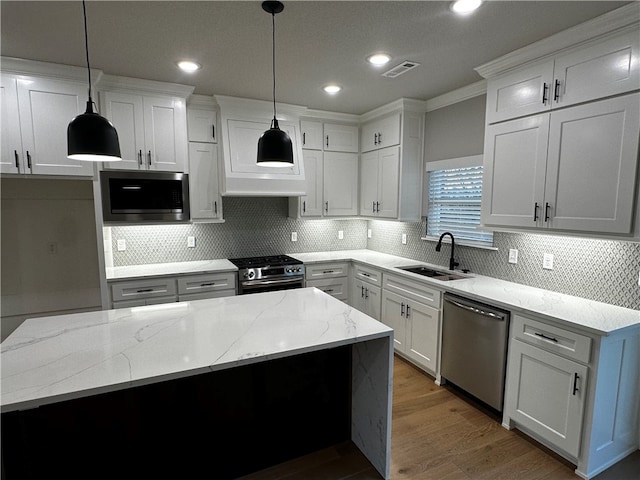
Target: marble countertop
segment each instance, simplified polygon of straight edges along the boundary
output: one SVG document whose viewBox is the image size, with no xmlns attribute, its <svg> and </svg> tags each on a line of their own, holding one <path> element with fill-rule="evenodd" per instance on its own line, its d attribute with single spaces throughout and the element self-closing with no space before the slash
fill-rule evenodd
<svg viewBox="0 0 640 480">
<path fill-rule="evenodd" d="M 442 270 L 447 268 L 410 259 L 368 250 L 348 250 L 342 251 L 291 254 L 296 258 L 307 264 L 335 261 L 356 261 L 392 273 L 404 275 L 435 287 L 439 289 L 517 312 L 532 313 L 552 321 L 599 335 L 608 335 L 625 331 L 630 328 L 640 328 L 640 311 L 630 309 L 551 291 L 519 284 L 472 273 L 468 274 L 468 278 L 445 282 L 397 269 L 404 266 L 423 265 Z"/>
<path fill-rule="evenodd" d="M 315 288 L 292 290 L 213 299 L 47 317 L 27 320 L 1 344 L 2 385 L 1 400 L 2 412 L 32 408 L 42 405 L 192 375 L 393 335 L 392 329 Z"/>
<path fill-rule="evenodd" d="M 217 259 L 213 260 L 183 262 L 165 263 L 112 267 L 106 267 L 106 276 L 107 280 L 122 280 L 156 276 L 171 275 L 193 274 L 213 272 L 238 271 L 237 267 L 227 259 Z"/>
</svg>

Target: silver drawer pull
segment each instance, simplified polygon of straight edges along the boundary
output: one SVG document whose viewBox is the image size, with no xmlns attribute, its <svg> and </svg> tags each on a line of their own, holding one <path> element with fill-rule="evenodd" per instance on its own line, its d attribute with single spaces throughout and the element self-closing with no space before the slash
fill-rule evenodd
<svg viewBox="0 0 640 480">
<path fill-rule="evenodd" d="M 147 293 L 155 291 L 152 289 L 154 288 L 149 288 L 145 289 L 139 289 L 138 288 L 137 293 Z"/>
<path fill-rule="evenodd" d="M 335 291 L 332 289 L 327 289 L 323 290 L 325 293 L 329 293 Z"/>
<path fill-rule="evenodd" d="M 326 274 L 334 273 L 334 270 L 326 270 L 328 271 L 324 271 L 321 273 Z"/>
<path fill-rule="evenodd" d="M 209 283 L 203 283 L 199 286 L 204 287 L 211 286 L 215 286 L 215 282 L 211 282 Z"/>
</svg>

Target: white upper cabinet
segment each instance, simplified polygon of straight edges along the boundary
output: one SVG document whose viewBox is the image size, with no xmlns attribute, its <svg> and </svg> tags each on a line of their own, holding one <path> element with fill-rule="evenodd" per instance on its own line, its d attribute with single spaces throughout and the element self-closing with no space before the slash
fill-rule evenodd
<svg viewBox="0 0 640 480">
<path fill-rule="evenodd" d="M 401 122 L 401 113 L 397 113 L 378 119 L 372 120 L 362 125 L 361 146 L 361 151 L 366 152 L 400 144 Z"/>
<path fill-rule="evenodd" d="M 324 139 L 324 145 L 323 147 L 325 151 L 345 152 L 352 153 L 357 153 L 359 149 L 359 130 L 357 126 L 342 125 L 325 123 L 323 127 Z"/>
<path fill-rule="evenodd" d="M 319 151 L 304 151 L 303 158 L 305 168 L 306 184 L 306 195 L 299 198 L 302 202 L 300 216 L 322 216 L 323 210 L 323 187 L 324 183 L 323 178 L 323 154 Z"/>
<path fill-rule="evenodd" d="M 321 122 L 313 121 L 301 121 L 302 147 L 303 149 L 316 150 L 323 150 L 323 125 Z"/>
<path fill-rule="evenodd" d="M 358 215 L 358 155 L 350 153 L 330 152 L 325 152 L 323 161 L 324 163 L 324 183 L 323 187 L 324 201 L 324 216 L 353 216 Z"/>
<path fill-rule="evenodd" d="M 482 209 L 482 223 L 486 225 L 542 228 L 558 230 L 624 234 L 631 234 L 638 162 L 638 132 L 640 128 L 640 93 L 636 93 L 488 126 L 486 131 Z"/>
<path fill-rule="evenodd" d="M 396 218 L 398 214 L 398 206 L 400 147 L 390 147 L 382 150 L 365 153 L 361 156 L 360 171 L 360 187 L 361 191 L 360 202 L 360 215 L 365 216 L 387 218 Z"/>
<path fill-rule="evenodd" d="M 222 201 L 219 190 L 219 168 L 217 147 L 210 143 L 189 142 L 189 188 L 191 220 L 198 222 L 210 222 L 222 219 Z"/>
<path fill-rule="evenodd" d="M 492 123 L 537 113 L 556 108 L 573 105 L 640 89 L 640 35 L 634 30 L 611 36 L 607 39 L 569 50 L 565 53 L 556 55 L 551 58 L 492 79 L 488 84 L 487 99 L 487 122 Z"/>
<path fill-rule="evenodd" d="M 112 122 L 118 133 L 123 161 L 116 163 L 105 164 L 105 168 L 151 170 L 186 172 L 188 154 L 185 98 L 154 96 L 116 91 L 105 91 L 102 98 L 106 117 Z"/>
<path fill-rule="evenodd" d="M 87 85 L 77 82 L 22 75 L 18 78 L 10 75 L 2 75 L 2 173 L 11 173 L 74 176 L 94 176 L 94 163 L 67 159 L 67 127 L 74 118 L 85 111 L 87 98 Z"/>
<path fill-rule="evenodd" d="M 188 140 L 190 142 L 213 143 L 217 143 L 218 134 L 217 127 L 217 111 L 213 109 L 209 109 L 197 108 L 187 105 L 187 118 Z"/>
</svg>

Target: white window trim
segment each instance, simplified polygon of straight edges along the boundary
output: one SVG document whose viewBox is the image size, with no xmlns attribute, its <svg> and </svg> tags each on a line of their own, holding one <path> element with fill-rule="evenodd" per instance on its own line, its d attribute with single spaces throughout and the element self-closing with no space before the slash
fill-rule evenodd
<svg viewBox="0 0 640 480">
<path fill-rule="evenodd" d="M 483 165 L 483 154 L 439 160 L 437 161 L 425 162 L 425 169 L 427 173 L 433 171 L 460 168 L 474 167 Z M 460 240 L 456 239 L 456 245 L 495 251 L 499 249 L 492 244 L 490 245 L 485 242 L 477 242 L 469 240 Z M 437 242 L 439 237 L 424 235 L 420 240 Z M 426 195 L 425 213 L 428 211 L 428 195 Z M 442 243 L 450 243 L 450 239 L 447 236 Z"/>
</svg>

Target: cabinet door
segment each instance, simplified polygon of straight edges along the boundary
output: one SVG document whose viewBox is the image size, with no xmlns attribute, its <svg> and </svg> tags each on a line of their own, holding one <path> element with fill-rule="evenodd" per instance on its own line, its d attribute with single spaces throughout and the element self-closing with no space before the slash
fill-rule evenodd
<svg viewBox="0 0 640 480">
<path fill-rule="evenodd" d="M 507 384 L 506 413 L 511 419 L 522 425 L 564 451 L 575 457 L 579 455 L 584 405 L 587 392 L 587 367 L 515 339 L 511 343 Z"/>
<path fill-rule="evenodd" d="M 181 100 L 161 97 L 143 97 L 144 119 L 145 147 L 147 166 L 150 170 L 154 170 L 178 172 L 184 172 L 187 161 L 187 150 L 186 119 L 185 102 Z"/>
<path fill-rule="evenodd" d="M 398 218 L 399 182 L 399 173 L 400 151 L 399 147 L 391 147 L 379 151 L 378 198 L 376 208 L 376 215 L 380 217 L 391 218 Z"/>
<path fill-rule="evenodd" d="M 422 304 L 415 302 L 409 302 L 405 310 L 405 315 L 408 321 L 407 326 L 408 330 L 407 337 L 406 354 L 418 363 L 432 372 L 437 372 L 438 350 L 438 344 L 440 320 L 440 311 Z"/>
<path fill-rule="evenodd" d="M 357 310 L 361 312 L 366 313 L 367 306 L 365 302 L 365 282 L 358 279 L 353 279 L 352 281 L 350 294 L 351 302 L 351 306 Z"/>
<path fill-rule="evenodd" d="M 549 126 L 549 113 L 487 126 L 485 137 L 484 170 L 481 213 L 482 223 L 488 225 L 527 227 L 542 226 L 544 187 Z"/>
<path fill-rule="evenodd" d="M 359 148 L 358 127 L 354 126 L 339 125 L 333 124 L 324 124 L 324 150 L 329 151 L 357 153 Z"/>
<path fill-rule="evenodd" d="M 187 108 L 187 117 L 188 139 L 189 142 L 217 143 L 217 112 L 214 110 L 209 110 L 193 108 Z"/>
<path fill-rule="evenodd" d="M 4 76 L 0 77 L 0 91 L 1 125 L 2 147 L 0 161 L 0 173 L 20 173 L 25 171 L 24 164 L 26 160 L 23 153 L 19 119 L 16 79 Z"/>
<path fill-rule="evenodd" d="M 381 288 L 370 284 L 364 283 L 364 296 L 365 308 L 364 312 L 368 315 L 377 320 L 380 320 L 381 316 Z"/>
<path fill-rule="evenodd" d="M 559 83 L 559 96 L 556 105 L 565 106 L 636 90 L 640 85 L 640 37 L 636 28 L 632 31 L 627 33 L 557 58 L 555 62 L 554 71 L 555 78 Z"/>
<path fill-rule="evenodd" d="M 30 82 L 18 82 L 17 86 L 22 140 L 24 150 L 28 152 L 27 171 L 36 174 L 93 176 L 94 166 L 92 162 L 75 161 L 67 158 L 67 126 L 79 114 L 85 112 L 87 96 L 87 88 L 84 84 L 36 78 L 30 78 Z"/>
<path fill-rule="evenodd" d="M 407 303 L 406 299 L 394 293 L 383 290 L 381 303 L 382 308 L 380 321 L 390 327 L 394 330 L 394 345 L 395 349 L 402 353 L 406 353 L 406 346 L 407 322 L 404 315 Z"/>
<path fill-rule="evenodd" d="M 376 201 L 378 201 L 378 192 L 379 158 L 378 151 L 372 151 L 361 155 L 360 162 L 360 215 L 372 217 L 376 215 Z"/>
<path fill-rule="evenodd" d="M 321 122 L 309 121 L 301 121 L 302 145 L 302 149 L 322 150 L 323 146 L 323 126 Z"/>
<path fill-rule="evenodd" d="M 489 124 L 504 120 L 537 113 L 548 110 L 553 100 L 553 72 L 554 66 L 553 61 L 547 61 L 491 80 L 488 84 L 487 95 L 486 120 Z"/>
<path fill-rule="evenodd" d="M 222 218 L 222 203 L 219 191 L 219 170 L 217 148 L 214 144 L 208 143 L 201 143 L 189 142 L 189 189 L 191 217 L 192 220 L 209 220 Z"/>
<path fill-rule="evenodd" d="M 323 156 L 322 151 L 310 150 L 305 150 L 303 153 L 306 189 L 307 195 L 301 197 L 301 216 L 322 216 L 323 208 Z"/>
<path fill-rule="evenodd" d="M 400 127 L 401 117 L 399 113 L 383 118 L 372 121 L 362 126 L 361 151 L 365 152 L 400 144 Z"/>
<path fill-rule="evenodd" d="M 579 230 L 612 233 L 631 233 L 638 158 L 638 146 L 640 126 L 640 93 L 595 102 L 551 113 L 545 196 L 545 207 L 549 216 L 548 227 L 554 229 Z"/>
<path fill-rule="evenodd" d="M 325 152 L 324 157 L 324 211 L 326 216 L 349 216 L 358 214 L 358 197 L 357 193 L 358 189 L 357 185 L 358 181 L 358 155 L 347 153 Z"/>
<path fill-rule="evenodd" d="M 146 169 L 146 163 L 144 137 L 144 117 L 142 96 L 131 94 L 115 92 L 102 92 L 102 100 L 105 117 L 110 120 L 116 129 L 118 136 L 122 158 L 122 162 L 109 162 L 104 164 L 104 168 L 127 169 Z"/>
</svg>

